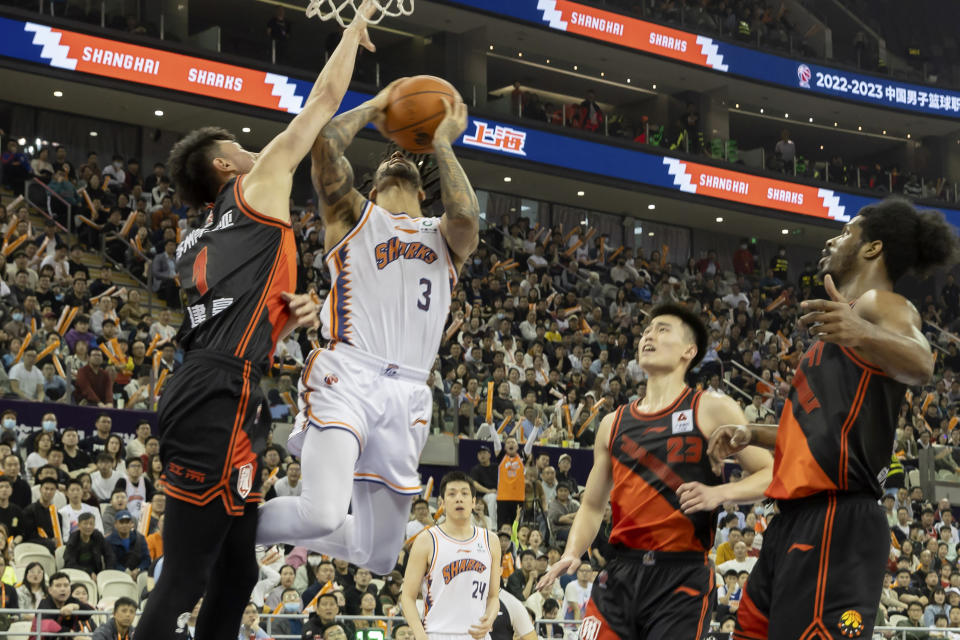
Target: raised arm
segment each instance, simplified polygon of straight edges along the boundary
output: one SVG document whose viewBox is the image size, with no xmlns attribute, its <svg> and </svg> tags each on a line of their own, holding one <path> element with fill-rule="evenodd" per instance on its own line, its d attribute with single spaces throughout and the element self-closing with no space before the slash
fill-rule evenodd
<svg viewBox="0 0 960 640">
<path fill-rule="evenodd" d="M 440 222 L 441 232 L 453 253 L 458 270 L 479 244 L 479 203 L 470 182 L 453 151 L 452 145 L 460 136 L 467 127 L 467 107 L 462 101 L 452 105 L 444 101 L 446 116 L 435 131 L 433 139 L 434 156 L 438 166 L 441 186 L 441 199 L 445 211 Z"/>
<path fill-rule="evenodd" d="M 831 300 L 805 300 L 801 306 L 806 313 L 800 321 L 817 339 L 853 349 L 863 358 L 897 381 L 910 385 L 924 385 L 930 380 L 934 369 L 934 359 L 928 342 L 921 331 L 921 320 L 918 312 L 908 300 L 891 291 L 871 290 L 861 295 L 853 307 L 838 291 L 831 276 L 827 275 L 823 281 Z"/>
<path fill-rule="evenodd" d="M 613 486 L 612 464 L 608 443 L 615 415 L 611 412 L 603 418 L 597 432 L 594 448 L 594 463 L 588 478 L 580 508 L 577 512 L 569 533 L 564 553 L 547 574 L 538 583 L 537 590 L 552 583 L 563 573 L 574 574 L 581 563 L 580 559 L 588 549 L 596 537 L 602 521 L 603 513 Z"/>
<path fill-rule="evenodd" d="M 263 149 L 250 172 L 244 180 L 244 196 L 254 208 L 267 212 L 270 208 L 262 204 L 273 202 L 270 196 L 279 189 L 278 179 L 291 184 L 293 172 L 310 149 L 322 128 L 336 112 L 348 88 L 354 69 L 358 46 L 362 46 L 370 51 L 376 50 L 367 33 L 366 20 L 360 16 L 370 16 L 375 8 L 373 0 L 365 0 L 357 17 L 344 32 L 341 41 L 319 75 L 299 114 L 292 120 L 285 130 L 278 135 Z"/>
</svg>

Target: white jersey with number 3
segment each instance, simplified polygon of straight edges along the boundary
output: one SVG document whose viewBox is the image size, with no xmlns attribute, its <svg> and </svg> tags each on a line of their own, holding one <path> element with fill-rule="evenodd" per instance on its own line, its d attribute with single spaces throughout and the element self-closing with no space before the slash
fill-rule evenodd
<svg viewBox="0 0 960 640">
<path fill-rule="evenodd" d="M 428 371 L 432 368 L 438 350 L 457 277 L 452 256 L 440 231 L 438 218 L 414 218 L 404 214 L 394 214 L 368 201 L 358 222 L 327 254 L 325 259 L 331 275 L 331 289 L 321 311 L 324 338 L 348 344 L 397 364 Z"/>
<path fill-rule="evenodd" d="M 489 543 L 489 531 L 473 526 L 473 535 L 465 540 L 456 539 L 443 532 L 438 525 L 426 530 L 433 542 L 433 552 L 430 567 L 424 578 L 421 591 L 425 604 L 424 627 L 430 637 L 468 634 L 471 626 L 477 624 L 486 611 L 492 560 Z"/>
</svg>

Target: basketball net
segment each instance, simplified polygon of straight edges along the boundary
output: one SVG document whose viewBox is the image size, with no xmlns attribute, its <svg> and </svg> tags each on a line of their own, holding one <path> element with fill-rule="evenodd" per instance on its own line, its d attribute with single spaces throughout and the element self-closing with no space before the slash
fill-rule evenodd
<svg viewBox="0 0 960 640">
<path fill-rule="evenodd" d="M 358 10 L 364 0 L 311 0 L 306 10 L 307 18 L 316 17 L 324 21 L 335 19 L 343 28 L 356 18 Z M 414 0 L 371 0 L 377 9 L 367 21 L 372 24 L 377 24 L 385 17 L 398 17 L 411 15 L 414 10 Z"/>
</svg>

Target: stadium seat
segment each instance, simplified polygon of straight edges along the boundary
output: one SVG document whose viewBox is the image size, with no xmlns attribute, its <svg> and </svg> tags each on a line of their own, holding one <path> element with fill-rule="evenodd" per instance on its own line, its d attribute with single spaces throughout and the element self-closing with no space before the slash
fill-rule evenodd
<svg viewBox="0 0 960 640">
<path fill-rule="evenodd" d="M 90 575 L 83 571 L 78 569 L 72 569 L 66 568 L 61 570 L 70 577 L 71 585 L 79 583 L 84 585 L 87 589 L 88 593 L 88 598 L 90 602 L 96 602 L 98 599 L 99 591 L 97 585 L 90 576 Z"/>
<path fill-rule="evenodd" d="M 60 545 L 56 550 L 54 555 L 55 559 L 56 570 L 61 571 L 64 567 L 64 563 L 65 545 Z"/>
<path fill-rule="evenodd" d="M 100 599 L 111 598 L 116 599 L 122 596 L 130 598 L 139 604 L 140 598 L 140 594 L 135 583 L 131 579 L 129 582 L 115 581 L 104 584 L 100 591 Z"/>
<path fill-rule="evenodd" d="M 107 584 L 114 582 L 122 582 L 133 583 L 133 579 L 130 575 L 123 571 L 113 570 L 105 570 L 97 574 L 97 586 L 102 589 Z"/>
<path fill-rule="evenodd" d="M 32 621 L 18 621 L 12 623 L 4 637 L 8 640 L 29 640 Z"/>
<path fill-rule="evenodd" d="M 920 473 L 918 469 L 914 469 L 909 471 L 907 475 L 907 489 L 920 485 Z"/>
<path fill-rule="evenodd" d="M 371 578 L 371 584 L 376 588 L 378 593 L 380 592 L 384 585 L 384 580 L 379 578 Z"/>
<path fill-rule="evenodd" d="M 142 571 L 138 576 L 136 582 L 138 593 L 142 594 L 146 590 L 149 576 L 147 571 Z"/>
<path fill-rule="evenodd" d="M 48 549 L 42 545 L 34 543 L 24 542 L 17 545 L 14 549 L 14 564 L 21 564 L 21 558 L 26 555 L 33 555 L 45 553 L 49 555 Z"/>
</svg>

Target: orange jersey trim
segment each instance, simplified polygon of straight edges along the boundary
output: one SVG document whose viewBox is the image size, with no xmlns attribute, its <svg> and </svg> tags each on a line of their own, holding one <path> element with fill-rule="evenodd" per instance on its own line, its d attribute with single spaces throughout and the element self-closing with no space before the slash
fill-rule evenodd
<svg viewBox="0 0 960 640">
<path fill-rule="evenodd" d="M 286 222 L 280 219 L 260 213 L 248 204 L 243 195 L 241 187 L 241 182 L 247 174 L 243 174 L 237 178 L 234 184 L 234 196 L 239 208 L 245 215 L 258 222 L 272 226 L 289 229 L 292 228 L 290 222 Z"/>
<path fill-rule="evenodd" d="M 419 492 L 422 488 L 421 486 L 405 487 L 392 482 L 391 482 L 382 476 L 372 473 L 365 473 L 355 472 L 354 477 L 356 478 L 374 480 L 382 483 L 400 492 L 408 492 L 412 491 Z"/>
<path fill-rule="evenodd" d="M 853 349 L 841 346 L 839 349 L 859 367 L 867 370 L 873 373 L 887 377 L 889 377 L 884 371 L 875 365 L 858 356 Z"/>
<path fill-rule="evenodd" d="M 235 352 L 235 357 L 242 357 L 254 332 L 273 284 L 274 279 L 281 263 L 281 259 L 283 255 L 283 242 L 279 245 L 268 279 L 241 340 Z"/>
<path fill-rule="evenodd" d="M 856 420 L 862 406 L 871 378 L 872 373 L 868 370 L 862 374 L 851 408 L 841 430 L 841 443 L 838 480 L 841 489 L 847 489 L 848 451 L 848 446 L 847 437 Z"/>
<path fill-rule="evenodd" d="M 363 212 L 353 228 L 338 242 L 326 253 L 324 260 L 326 262 L 343 246 L 349 242 L 365 225 L 368 220 L 373 209 L 374 204 L 369 199 Z"/>
</svg>

